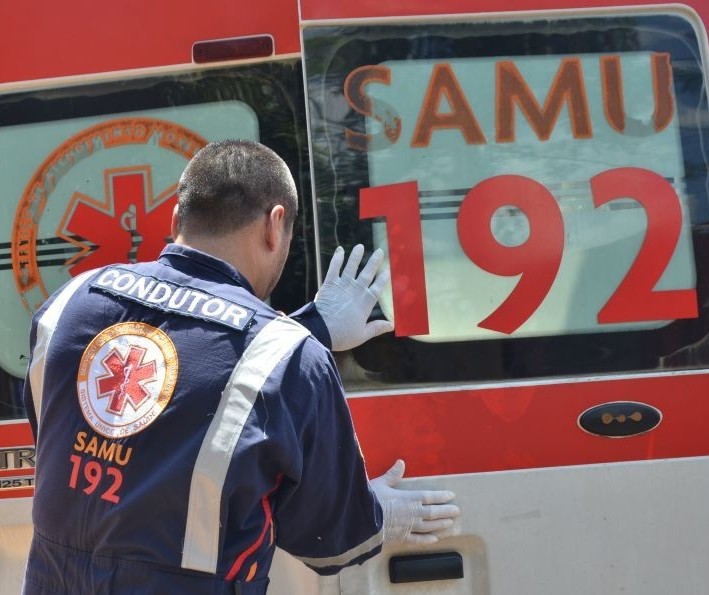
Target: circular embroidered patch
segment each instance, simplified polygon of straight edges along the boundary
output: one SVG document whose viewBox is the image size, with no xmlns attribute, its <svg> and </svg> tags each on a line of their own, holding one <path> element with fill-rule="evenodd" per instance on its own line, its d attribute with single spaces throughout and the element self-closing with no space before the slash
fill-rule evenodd
<svg viewBox="0 0 709 595">
<path fill-rule="evenodd" d="M 178 358 L 173 342 L 162 330 L 141 322 L 122 322 L 107 328 L 97 335 L 86 348 L 82 357 L 77 378 L 78 399 L 84 418 L 94 430 L 105 437 L 118 438 L 138 433 L 154 422 L 168 404 L 174 391 L 178 370 Z"/>
</svg>

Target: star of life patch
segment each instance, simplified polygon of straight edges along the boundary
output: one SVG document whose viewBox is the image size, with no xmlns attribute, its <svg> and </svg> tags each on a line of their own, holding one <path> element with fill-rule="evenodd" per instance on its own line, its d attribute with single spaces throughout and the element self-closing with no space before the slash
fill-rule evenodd
<svg viewBox="0 0 709 595">
<path fill-rule="evenodd" d="M 109 438 L 125 437 L 142 431 L 156 420 L 168 404 L 174 392 L 178 371 L 177 352 L 170 338 L 162 330 L 141 322 L 122 322 L 107 328 L 94 337 L 83 353 L 77 376 L 77 394 L 82 413 L 88 424 L 98 433 Z"/>
<path fill-rule="evenodd" d="M 215 296 L 207 292 L 144 275 L 117 266 L 113 266 L 106 269 L 96 280 L 91 283 L 91 287 L 161 310 L 224 325 L 237 330 L 244 330 L 255 314 L 255 310 L 248 308 L 222 297 Z"/>
</svg>

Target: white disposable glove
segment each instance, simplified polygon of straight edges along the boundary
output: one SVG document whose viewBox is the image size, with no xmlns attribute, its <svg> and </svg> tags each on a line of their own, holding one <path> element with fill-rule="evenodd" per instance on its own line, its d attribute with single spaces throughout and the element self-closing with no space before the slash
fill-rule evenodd
<svg viewBox="0 0 709 595">
<path fill-rule="evenodd" d="M 447 503 L 455 498 L 454 493 L 449 491 L 406 490 L 395 488 L 404 476 L 405 465 L 402 460 L 398 460 L 384 475 L 369 481 L 371 486 L 381 504 L 384 515 L 384 543 L 395 543 L 393 542 L 421 545 L 429 545 L 438 542 L 439 536 L 435 533 L 452 528 L 454 518 L 461 514 L 457 505 Z"/>
<path fill-rule="evenodd" d="M 370 339 L 383 333 L 393 331 L 394 327 L 392 323 L 386 320 L 367 321 L 386 284 L 389 280 L 389 272 L 387 268 L 380 270 L 384 257 L 383 250 L 377 249 L 371 256 L 359 275 L 355 278 L 356 273 L 364 253 L 364 247 L 360 243 L 353 248 L 345 267 L 340 275 L 345 253 L 342 247 L 337 248 L 332 258 L 324 281 L 314 300 L 317 309 L 322 317 L 329 332 L 333 351 L 344 351 L 358 346 Z"/>
</svg>

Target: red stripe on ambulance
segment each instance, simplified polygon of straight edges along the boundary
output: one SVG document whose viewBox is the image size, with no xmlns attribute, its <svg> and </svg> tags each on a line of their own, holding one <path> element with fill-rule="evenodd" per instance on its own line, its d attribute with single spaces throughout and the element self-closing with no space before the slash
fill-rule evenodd
<svg viewBox="0 0 709 595">
<path fill-rule="evenodd" d="M 406 476 L 426 476 L 646 460 L 709 455 L 709 402 L 705 397 L 709 389 L 709 374 L 699 373 L 619 379 L 591 379 L 579 382 L 565 382 L 459 389 L 442 392 L 420 392 L 355 397 L 348 400 L 370 476 L 376 476 L 387 470 L 396 458 L 403 458 L 407 465 Z M 578 417 L 593 406 L 616 401 L 635 401 L 656 407 L 663 415 L 662 422 L 653 430 L 643 434 L 621 438 L 610 438 L 591 435 L 578 426 Z M 636 423 L 629 419 L 623 423 Z"/>
</svg>

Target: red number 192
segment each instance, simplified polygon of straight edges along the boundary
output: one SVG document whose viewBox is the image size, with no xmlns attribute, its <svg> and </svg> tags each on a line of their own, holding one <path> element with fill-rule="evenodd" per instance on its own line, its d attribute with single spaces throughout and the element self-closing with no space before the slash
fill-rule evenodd
<svg viewBox="0 0 709 595">
<path fill-rule="evenodd" d="M 103 477 L 103 467 L 97 460 L 89 460 L 83 464 L 83 482 L 86 486 L 81 489 L 85 494 L 90 495 L 99 487 Z M 122 483 L 123 477 L 122 472 L 117 468 L 109 465 L 105 470 L 108 478 L 107 487 L 100 495 L 101 499 L 105 500 L 114 504 L 120 502 L 120 497 L 117 492 Z M 76 490 L 79 482 L 79 475 L 82 468 L 82 459 L 79 455 L 72 454 L 70 457 L 72 468 L 69 481 L 69 487 Z"/>
<path fill-rule="evenodd" d="M 556 199 L 543 185 L 529 178 L 515 175 L 501 175 L 482 181 L 468 192 L 461 203 L 457 223 L 458 240 L 466 256 L 480 268 L 494 275 L 520 277 L 514 289 L 488 317 L 478 323 L 479 327 L 511 334 L 532 316 L 547 296 L 556 278 L 564 249 L 564 222 Z M 667 320 L 698 317 L 696 289 L 666 290 L 654 289 L 670 261 L 677 245 L 682 227 L 682 214 L 679 200 L 672 186 L 666 179 L 651 171 L 639 168 L 617 168 L 595 175 L 590 182 L 594 205 L 598 207 L 618 198 L 632 198 L 641 204 L 647 215 L 647 231 L 636 258 L 618 287 L 598 313 L 597 320 L 601 324 L 637 321 Z M 362 189 L 360 193 L 360 218 L 384 217 L 386 221 L 397 337 L 429 333 L 424 266 L 417 182 L 396 184 Z M 508 205 L 517 206 L 525 215 L 529 225 L 529 237 L 518 246 L 506 246 L 496 241 L 489 224 L 496 209 Z"/>
</svg>

